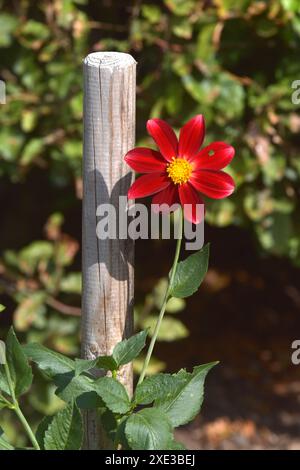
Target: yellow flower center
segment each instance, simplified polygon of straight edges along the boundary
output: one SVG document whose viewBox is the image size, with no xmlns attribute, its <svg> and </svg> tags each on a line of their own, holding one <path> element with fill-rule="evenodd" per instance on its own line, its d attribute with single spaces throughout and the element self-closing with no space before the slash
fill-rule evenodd
<svg viewBox="0 0 300 470">
<path fill-rule="evenodd" d="M 190 163 L 186 160 L 183 158 L 177 158 L 173 157 L 171 162 L 167 165 L 167 173 L 169 177 L 170 177 L 174 184 L 181 184 L 186 183 L 189 179 L 192 171 L 192 167 Z"/>
</svg>

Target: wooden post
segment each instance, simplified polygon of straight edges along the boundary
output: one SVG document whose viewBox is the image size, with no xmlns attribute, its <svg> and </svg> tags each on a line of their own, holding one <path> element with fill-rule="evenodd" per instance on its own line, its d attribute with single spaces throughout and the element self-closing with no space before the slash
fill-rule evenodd
<svg viewBox="0 0 300 470">
<path fill-rule="evenodd" d="M 132 335 L 133 321 L 132 311 L 133 301 L 133 266 L 134 248 L 133 241 L 128 239 L 100 239 L 95 232 L 99 218 L 95 213 L 101 204 L 113 204 L 118 216 L 120 211 L 126 212 L 119 204 L 119 196 L 125 196 L 132 181 L 133 175 L 123 158 L 127 151 L 134 147 L 135 139 L 135 126 L 136 62 L 129 54 L 113 52 L 96 52 L 88 55 L 84 61 L 84 133 L 83 178 L 83 234 L 82 247 L 83 259 L 82 346 L 82 357 L 89 359 L 102 355 L 111 354 L 116 343 Z M 85 448 L 90 449 L 106 448 L 107 444 L 103 436 L 99 419 L 94 412 L 87 412 L 85 418 Z M 130 365 L 122 368 L 119 378 L 131 394 L 132 391 L 132 369 Z"/>
</svg>

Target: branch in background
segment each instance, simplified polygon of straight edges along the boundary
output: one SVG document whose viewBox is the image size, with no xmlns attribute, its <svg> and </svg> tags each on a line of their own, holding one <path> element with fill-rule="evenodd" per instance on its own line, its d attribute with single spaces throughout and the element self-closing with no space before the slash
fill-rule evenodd
<svg viewBox="0 0 300 470">
<path fill-rule="evenodd" d="M 71 306 L 64 303 L 52 297 L 48 297 L 46 301 L 47 305 L 51 306 L 59 312 L 66 315 L 75 316 L 80 316 L 81 314 L 81 309 L 78 307 Z M 1 277 L 0 280 L 0 285 L 3 289 L 5 291 L 10 295 L 14 294 L 17 290 L 16 285 L 16 283 L 12 281 L 8 281 L 8 280 Z M 34 292 L 34 290 L 30 291 L 32 292 L 28 292 L 28 296 L 30 293 Z"/>
<path fill-rule="evenodd" d="M 63 303 L 52 297 L 48 297 L 46 301 L 47 304 L 55 309 L 61 313 L 66 315 L 77 316 L 81 316 L 81 309 L 78 307 L 74 307 Z"/>
</svg>

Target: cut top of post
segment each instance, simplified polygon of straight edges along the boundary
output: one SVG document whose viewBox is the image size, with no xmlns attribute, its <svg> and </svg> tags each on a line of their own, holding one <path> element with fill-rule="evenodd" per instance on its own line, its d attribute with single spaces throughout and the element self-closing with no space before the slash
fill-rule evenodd
<svg viewBox="0 0 300 470">
<path fill-rule="evenodd" d="M 99 68 L 104 68 L 111 69 L 127 67 L 137 63 L 134 59 L 130 54 L 118 52 L 95 52 L 88 55 L 84 60 L 84 64 L 88 66 Z"/>
</svg>

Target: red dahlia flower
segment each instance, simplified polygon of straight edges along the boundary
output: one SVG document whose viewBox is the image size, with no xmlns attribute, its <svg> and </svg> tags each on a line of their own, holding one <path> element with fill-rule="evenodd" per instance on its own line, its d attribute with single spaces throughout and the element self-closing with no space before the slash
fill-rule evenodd
<svg viewBox="0 0 300 470">
<path fill-rule="evenodd" d="M 160 152 L 146 148 L 136 148 L 126 153 L 125 160 L 130 167 L 140 173 L 146 173 L 134 182 L 128 192 L 128 198 L 133 199 L 153 195 L 152 204 L 158 205 L 158 210 L 162 210 L 161 205 L 166 204 L 170 206 L 175 203 L 179 203 L 183 206 L 185 217 L 191 222 L 200 223 L 199 213 L 196 209 L 197 205 L 204 203 L 198 192 L 215 199 L 224 198 L 232 194 L 235 186 L 232 177 L 221 170 L 230 163 L 234 155 L 234 147 L 222 142 L 214 142 L 200 150 L 205 134 L 205 127 L 203 115 L 197 115 L 185 124 L 180 131 L 179 142 L 173 130 L 165 121 L 158 119 L 152 119 L 147 122 L 147 129 L 159 148 Z"/>
</svg>

